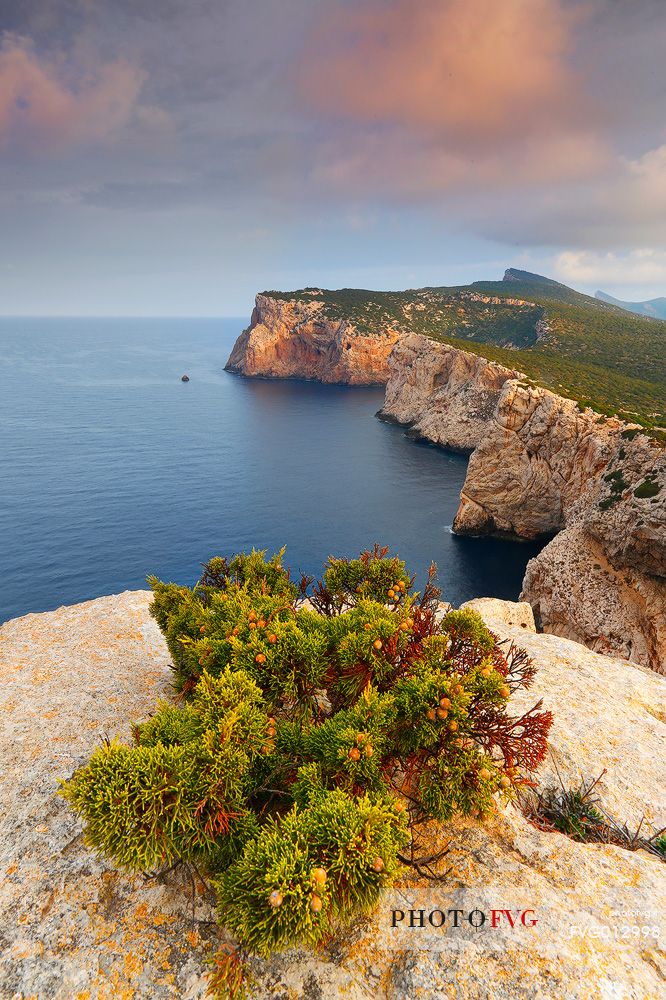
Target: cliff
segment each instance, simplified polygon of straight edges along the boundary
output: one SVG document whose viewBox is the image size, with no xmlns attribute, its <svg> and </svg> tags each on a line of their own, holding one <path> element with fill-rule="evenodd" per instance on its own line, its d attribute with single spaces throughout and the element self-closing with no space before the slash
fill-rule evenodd
<svg viewBox="0 0 666 1000">
<path fill-rule="evenodd" d="M 469 453 L 477 446 L 498 403 L 504 383 L 509 379 L 518 377 L 519 373 L 488 361 L 481 357 L 414 335 L 407 335 L 398 342 L 388 361 L 388 380 L 384 405 L 378 415 L 383 419 L 407 425 L 413 435 L 453 450 Z"/>
<path fill-rule="evenodd" d="M 250 325 L 237 339 L 226 366 L 226 370 L 251 377 L 303 378 L 329 383 L 339 383 L 359 385 L 384 384 L 388 376 L 387 360 L 400 334 L 394 329 L 387 327 L 375 333 L 360 334 L 349 319 L 333 319 L 325 314 L 323 303 L 315 297 L 308 301 L 301 299 L 287 299 L 261 294 L 256 297 Z"/>
<path fill-rule="evenodd" d="M 454 525 L 456 533 L 475 535 L 489 534 L 522 539 L 555 538 L 528 564 L 522 595 L 534 606 L 541 628 L 666 672 L 666 455 L 659 445 L 619 420 L 604 417 L 554 393 L 534 385 L 514 371 L 419 336 L 401 341 L 389 362 L 390 374 L 382 416 L 409 425 L 411 432 L 440 445 L 473 450 Z"/>
<path fill-rule="evenodd" d="M 554 540 L 528 565 L 522 594 L 534 606 L 541 628 L 666 672 L 666 478 L 663 449 L 621 419 L 607 418 L 535 383 L 517 365 L 531 366 L 546 348 L 555 356 L 562 342 L 563 318 L 557 311 L 557 298 L 583 312 L 592 331 L 602 318 L 605 332 L 616 312 L 596 316 L 594 302 L 562 285 L 525 272 L 509 271 L 504 279 L 548 304 L 548 316 L 528 298 L 508 297 L 494 282 L 460 289 L 425 289 L 401 293 L 375 293 L 349 289 L 333 293 L 316 289 L 258 295 L 250 326 L 237 340 L 226 368 L 249 376 L 296 377 L 351 384 L 386 384 L 386 398 L 379 417 L 406 425 L 411 435 L 472 456 L 453 527 L 457 533 Z M 516 368 L 432 339 L 442 332 L 481 340 L 513 346 L 500 357 L 515 355 Z"/>
<path fill-rule="evenodd" d="M 3 946 L 0 961 L 0 996 L 49 1000 L 132 998 L 136 1000 L 205 1000 L 207 958 L 221 943 L 205 888 L 177 871 L 145 878 L 112 870 L 84 844 L 80 822 L 56 792 L 58 779 L 70 776 L 105 738 L 130 739 L 130 721 L 146 719 L 159 697 L 172 697 L 168 650 L 148 610 L 150 594 L 141 590 L 10 621 L 0 628 L 0 696 L 3 716 L 0 749 L 5 766 L 0 823 L 3 876 L 0 887 Z M 655 855 L 602 844 L 585 844 L 534 827 L 511 805 L 483 824 L 461 819 L 427 830 L 434 849 L 449 848 L 439 870 L 447 875 L 434 888 L 412 875 L 350 934 L 339 935 L 318 953 L 294 949 L 267 960 L 251 959 L 253 1000 L 287 996 L 390 1000 L 457 994 L 471 1000 L 500 996 L 518 1000 L 553 996 L 602 1000 L 619 995 L 646 1000 L 662 995 L 665 956 L 654 934 L 666 904 L 666 867 Z M 529 607 L 498 601 L 471 602 L 500 636 L 524 645 L 539 667 L 533 688 L 512 706 L 519 711 L 540 696 L 554 713 L 550 757 L 540 774 L 541 785 L 562 779 L 567 786 L 608 769 L 598 788 L 608 811 L 634 828 L 645 813 L 648 828 L 664 825 L 663 762 L 666 749 L 666 681 L 650 672 L 594 653 L 566 639 L 535 633 Z M 391 927 L 391 907 L 432 909 L 526 907 L 535 910 L 537 925 L 451 932 Z"/>
</svg>

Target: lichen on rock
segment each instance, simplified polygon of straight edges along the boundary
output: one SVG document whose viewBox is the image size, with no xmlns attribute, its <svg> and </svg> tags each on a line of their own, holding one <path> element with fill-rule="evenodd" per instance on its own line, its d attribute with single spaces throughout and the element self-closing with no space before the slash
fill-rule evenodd
<svg viewBox="0 0 666 1000">
<path fill-rule="evenodd" d="M 127 718 L 143 719 L 153 710 L 156 697 L 170 695 L 171 674 L 167 647 L 149 613 L 149 592 L 131 592 L 8 622 L 0 630 L 3 711 L 2 752 L 6 764 L 3 790 L 0 995 L 43 1000 L 155 1000 L 204 998 L 206 958 L 221 941 L 208 922 L 212 915 L 203 887 L 173 876 L 151 880 L 113 872 L 84 845 L 80 824 L 56 792 L 58 779 L 70 775 L 106 736 L 128 737 Z M 576 843 L 562 835 L 538 831 L 512 806 L 484 825 L 466 819 L 429 827 L 431 844 L 449 849 L 440 867 L 446 878 L 434 888 L 411 879 L 400 887 L 403 900 L 426 906 L 533 907 L 542 924 L 510 930 L 505 919 L 497 932 L 433 935 L 391 927 L 392 896 L 387 896 L 371 917 L 318 952 L 291 950 L 270 959 L 251 959 L 251 996 L 259 1000 L 283 996 L 410 998 L 460 995 L 471 1000 L 561 997 L 602 1000 L 621 995 L 641 1000 L 654 1000 L 663 990 L 666 961 L 663 945 L 650 929 L 662 930 L 666 899 L 666 868 L 653 856 L 605 845 Z M 533 633 L 527 608 L 500 601 L 475 605 L 495 633 L 526 647 L 540 668 L 527 700 L 541 696 L 556 716 L 550 739 L 553 765 L 546 762 L 541 782 L 552 780 L 558 771 L 567 780 L 608 768 L 602 784 L 605 803 L 620 818 L 635 823 L 644 810 L 652 824 L 664 823 L 665 680 L 648 671 L 593 653 L 569 640 Z"/>
</svg>

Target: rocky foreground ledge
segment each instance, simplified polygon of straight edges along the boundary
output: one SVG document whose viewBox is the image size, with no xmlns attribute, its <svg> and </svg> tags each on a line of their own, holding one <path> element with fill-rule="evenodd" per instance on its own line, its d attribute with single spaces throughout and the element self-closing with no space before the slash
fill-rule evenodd
<svg viewBox="0 0 666 1000">
<path fill-rule="evenodd" d="M 175 878 L 146 880 L 112 871 L 85 847 L 79 822 L 55 792 L 59 778 L 69 776 L 105 737 L 129 738 L 129 722 L 149 716 L 157 698 L 171 696 L 168 650 L 148 611 L 151 594 L 140 590 L 11 621 L 0 628 L 3 781 L 0 856 L 2 862 L 0 996 L 19 1000 L 193 1000 L 205 997 L 205 960 L 220 940 L 200 887 Z M 402 886 L 373 916 L 317 954 L 293 950 L 267 961 L 254 960 L 252 996 L 260 1000 L 297 998 L 437 998 L 541 1000 L 654 1000 L 663 994 L 666 978 L 666 949 L 663 938 L 666 909 L 666 866 L 653 855 L 597 844 L 579 844 L 562 835 L 539 832 L 512 806 L 484 826 L 468 821 L 444 825 L 432 834 L 439 844 L 449 841 L 444 881 L 435 888 Z M 640 667 L 599 655 L 567 639 L 535 633 L 530 606 L 486 599 L 471 603 L 498 634 L 524 646 L 540 667 L 534 685 L 514 707 L 527 708 L 540 696 L 555 715 L 550 756 L 539 776 L 543 785 L 561 776 L 567 784 L 608 771 L 599 786 L 605 805 L 617 818 L 636 825 L 643 815 L 657 828 L 666 824 L 666 679 Z M 424 909 L 520 907 L 535 909 L 538 925 L 461 933 L 391 927 L 392 907 Z"/>
</svg>

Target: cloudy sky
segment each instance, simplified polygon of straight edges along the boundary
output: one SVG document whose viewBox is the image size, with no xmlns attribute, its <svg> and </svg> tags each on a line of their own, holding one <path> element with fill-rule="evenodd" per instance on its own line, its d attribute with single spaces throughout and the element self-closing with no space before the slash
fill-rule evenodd
<svg viewBox="0 0 666 1000">
<path fill-rule="evenodd" d="M 499 277 L 509 265 L 542 271 L 589 292 L 599 287 L 626 298 L 666 294 L 666 5 L 663 0 L 159 0 L 0 0 L 0 313 L 18 314 L 248 315 L 256 290 L 308 285 L 401 288 Z"/>
</svg>

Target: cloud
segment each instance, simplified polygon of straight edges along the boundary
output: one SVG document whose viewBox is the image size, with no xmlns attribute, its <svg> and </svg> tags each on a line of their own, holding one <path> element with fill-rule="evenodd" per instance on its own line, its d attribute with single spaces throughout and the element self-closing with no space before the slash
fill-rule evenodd
<svg viewBox="0 0 666 1000">
<path fill-rule="evenodd" d="M 652 247 L 656 249 L 666 247 L 666 143 L 635 157 L 616 154 L 596 176 L 582 182 L 526 193 L 518 207 L 510 201 L 505 205 L 493 206 L 486 200 L 487 216 L 483 223 L 486 233 L 496 238 L 506 238 L 531 245 L 571 246 L 591 250 Z"/>
<path fill-rule="evenodd" d="M 92 59 L 80 59 L 76 66 L 59 54 L 49 58 L 36 54 L 28 38 L 6 33 L 0 46 L 0 146 L 15 147 L 33 152 L 56 150 L 72 144 L 104 142 L 116 135 L 128 124 L 139 106 L 137 101 L 146 75 L 139 69 L 120 59 L 103 63 L 92 68 Z"/>
<path fill-rule="evenodd" d="M 381 2 L 370 0 L 353 8 L 337 9 L 325 15 L 311 41 L 299 75 L 302 93 L 320 113 L 369 125 L 397 126 L 420 136 L 445 138 L 456 149 L 473 149 L 506 144 L 537 129 L 540 133 L 582 122 L 587 111 L 585 94 L 567 60 L 577 16 L 559 0 L 438 0 Z"/>
<path fill-rule="evenodd" d="M 666 286 L 666 249 L 643 248 L 624 253 L 571 250 L 563 252 L 556 257 L 554 263 L 554 276 L 574 284 L 595 285 L 602 287 L 611 285 L 634 286 Z"/>
</svg>

